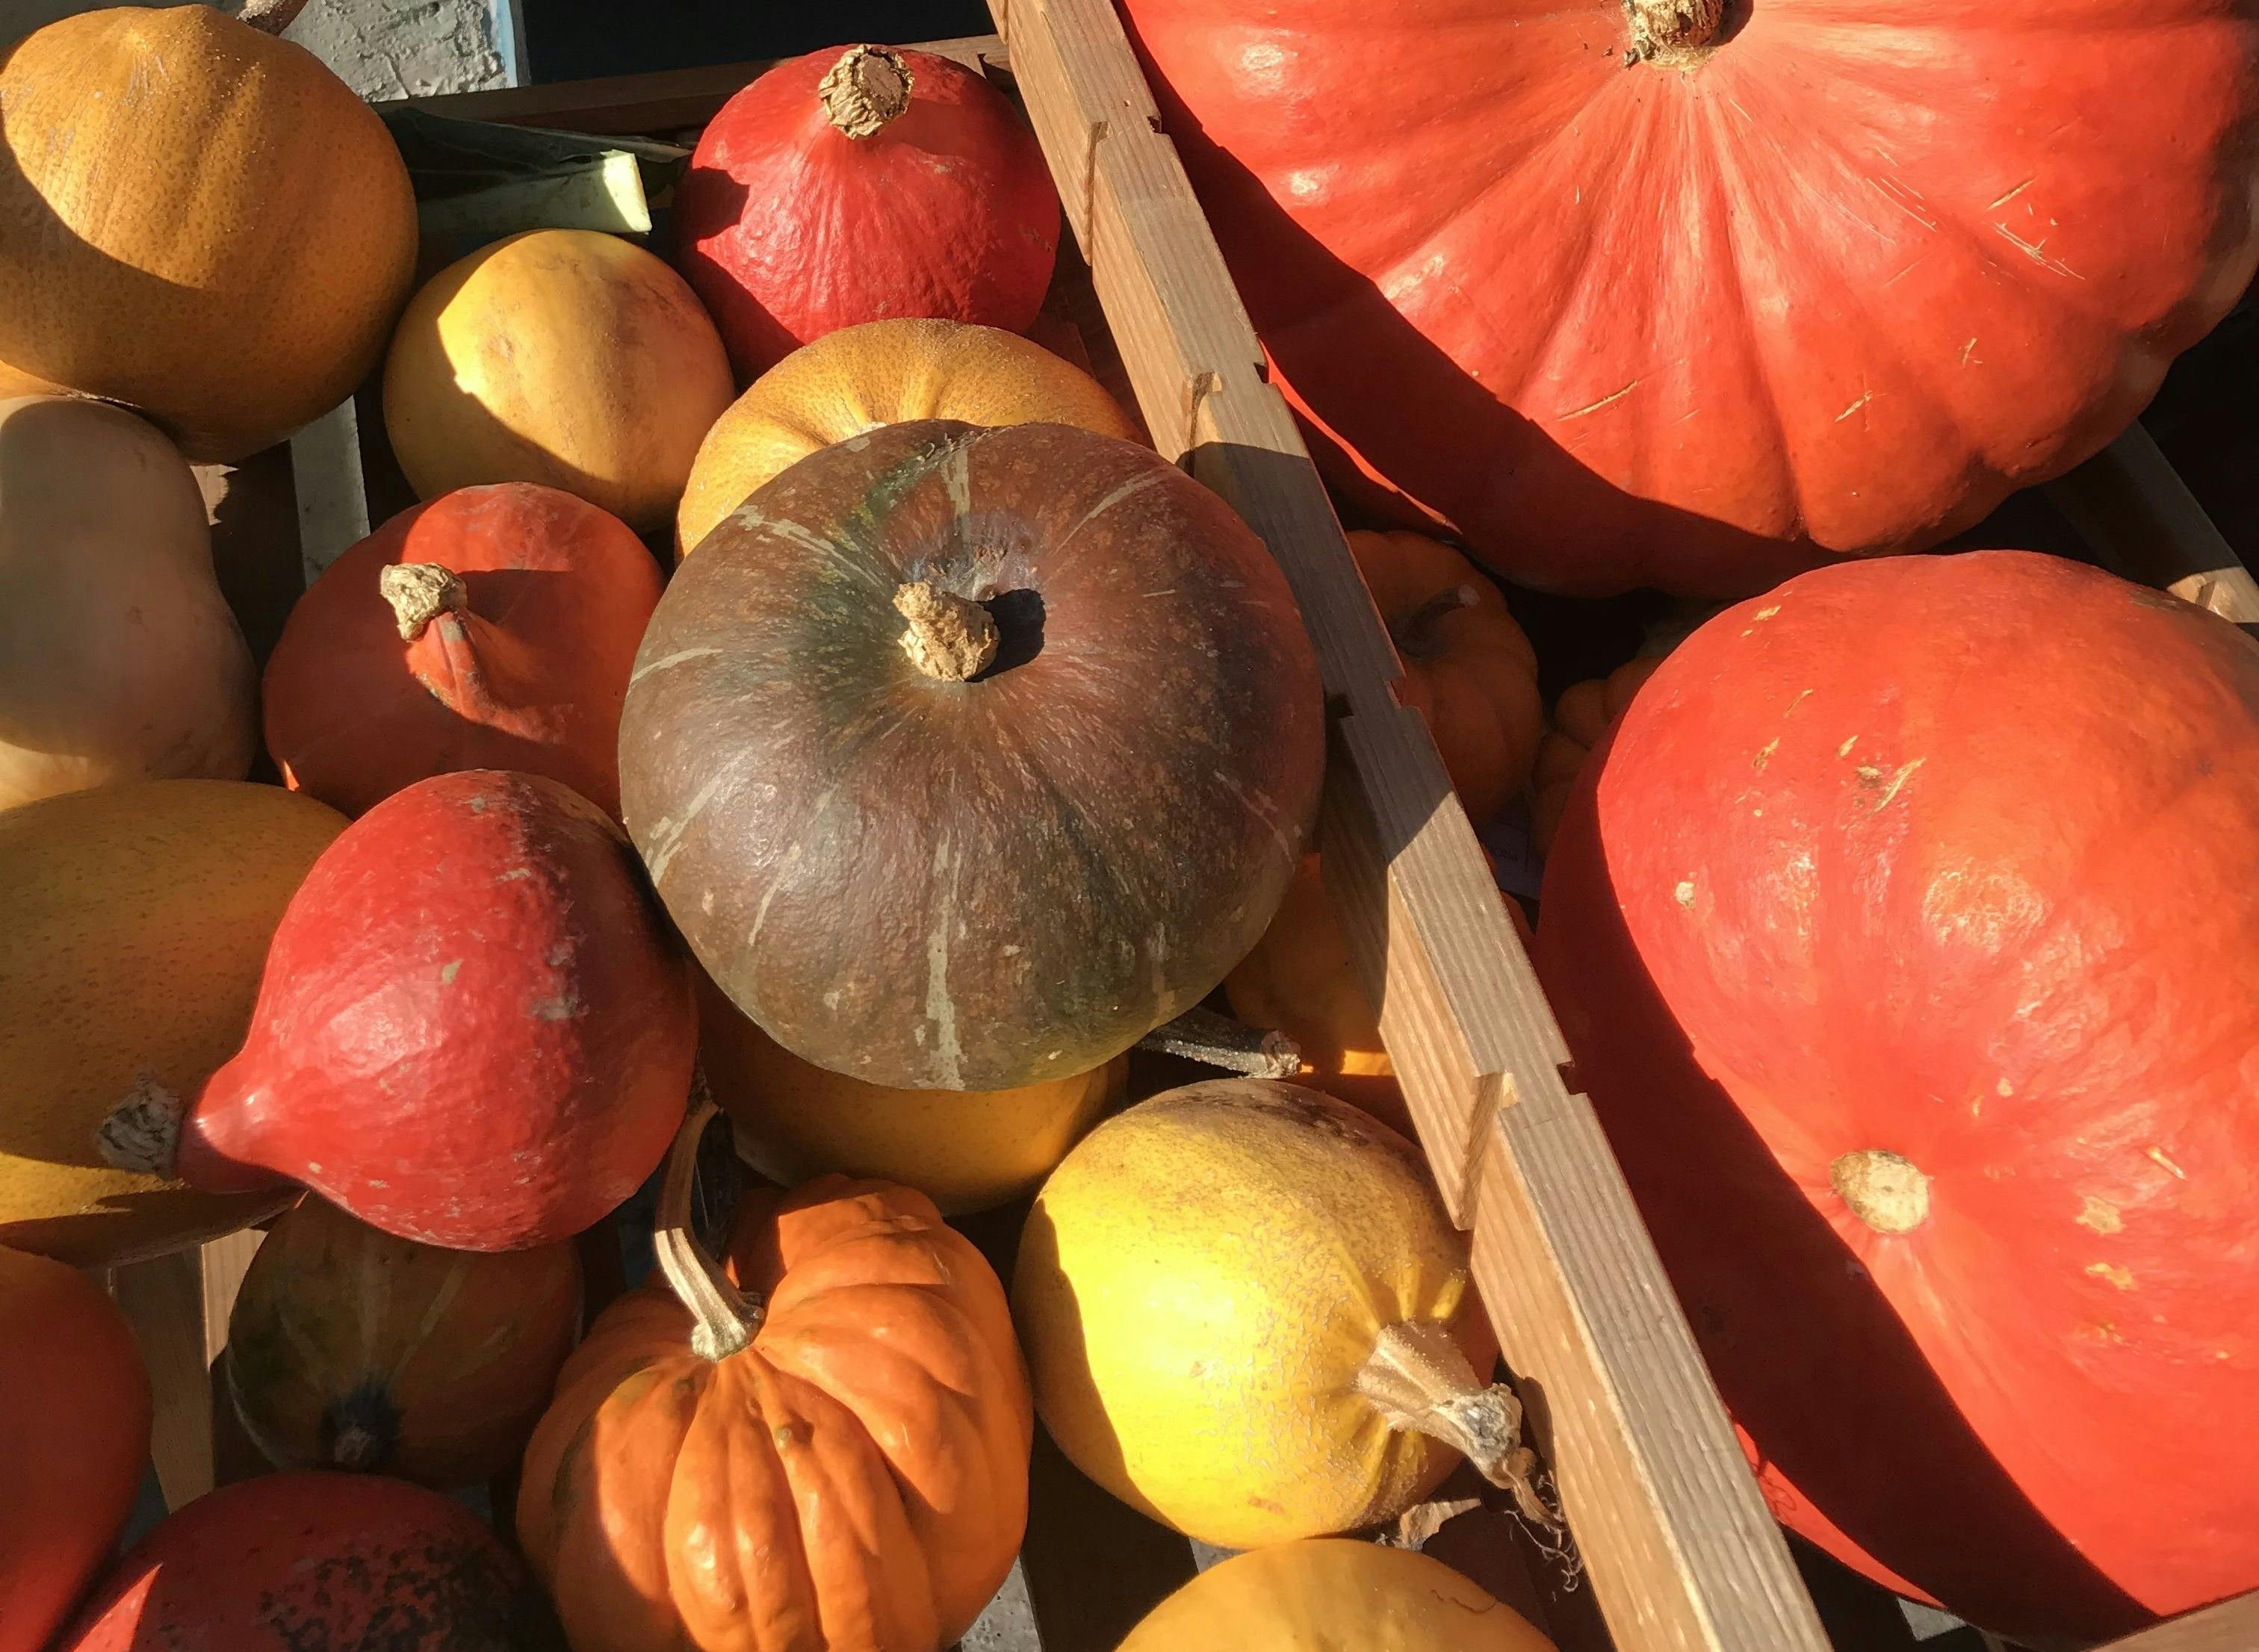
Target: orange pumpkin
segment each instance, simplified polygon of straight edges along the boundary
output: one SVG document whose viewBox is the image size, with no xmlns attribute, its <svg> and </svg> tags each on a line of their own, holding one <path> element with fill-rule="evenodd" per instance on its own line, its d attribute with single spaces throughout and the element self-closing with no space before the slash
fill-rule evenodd
<svg viewBox="0 0 2259 1652">
<path fill-rule="evenodd" d="M 1544 724 L 1535 652 L 1493 583 L 1450 545 L 1417 533 L 1361 531 L 1348 534 L 1350 546 L 1406 669 L 1400 701 L 1423 713 L 1465 812 L 1479 827 L 1496 815 L 1527 782 Z"/>
<path fill-rule="evenodd" d="M 110 1550 L 139 1491 L 149 1447 L 153 1401 L 148 1379 L 125 1320 L 87 1276 L 60 1262 L 0 1248 L 0 1652 L 39 1652 Z"/>
<path fill-rule="evenodd" d="M 1549 853 L 1575 782 L 1591 751 L 1663 661 L 1659 656 L 1636 658 L 1616 668 L 1607 678 L 1581 680 L 1565 688 L 1557 703 L 1551 724 L 1539 748 L 1532 777 L 1531 844 L 1541 858 Z"/>
<path fill-rule="evenodd" d="M 1033 1410 L 1002 1288 L 985 1260 L 919 1193 L 829 1177 L 788 1195 L 749 1195 L 732 1221 L 726 1275 L 705 1255 L 687 1225 L 698 1143 L 715 1108 L 704 1103 L 687 1120 L 666 1171 L 654 1240 L 667 1288 L 649 1285 L 612 1306 L 569 1362 L 527 1452 L 517 1512 L 519 1541 L 551 1592 L 575 1652 L 937 1652 L 967 1628 L 1006 1577 L 1024 1531 Z"/>
</svg>

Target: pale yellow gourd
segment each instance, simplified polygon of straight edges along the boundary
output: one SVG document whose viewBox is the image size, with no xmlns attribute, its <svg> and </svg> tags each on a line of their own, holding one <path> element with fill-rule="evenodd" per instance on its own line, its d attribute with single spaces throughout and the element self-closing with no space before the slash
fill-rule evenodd
<svg viewBox="0 0 2259 1652">
<path fill-rule="evenodd" d="M 1489 1478 L 1525 1491 L 1532 1461 L 1519 1442 L 1520 1406 L 1505 1387 L 1486 1385 L 1496 1349 L 1471 1285 L 1466 1247 L 1446 1218 L 1415 1147 L 1354 1107 L 1297 1086 L 1238 1079 L 1200 1083 L 1159 1095 L 1101 1125 L 1068 1156 L 1038 1194 L 1018 1252 L 1013 1303 L 1041 1414 L 1059 1447 L 1088 1476 L 1135 1506 L 1199 1540 L 1235 1549 L 1360 1528 L 1396 1516 L 1429 1492 L 1464 1452 Z"/>
<path fill-rule="evenodd" d="M 205 507 L 191 469 L 162 433 L 133 415 L 96 401 L 31 396 L 0 402 L 0 809 L 83 788 L 146 778 L 242 778 L 257 751 L 254 663 L 215 578 Z"/>
</svg>

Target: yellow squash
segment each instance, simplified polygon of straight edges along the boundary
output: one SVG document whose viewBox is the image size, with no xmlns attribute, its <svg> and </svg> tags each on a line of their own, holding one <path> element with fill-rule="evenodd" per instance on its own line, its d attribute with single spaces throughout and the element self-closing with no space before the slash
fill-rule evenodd
<svg viewBox="0 0 2259 1652">
<path fill-rule="evenodd" d="M 247 1028 L 267 948 L 290 894 L 346 821 L 323 804 L 277 787 L 238 781 L 178 780 L 137 782 L 68 794 L 0 813 L 0 1243 L 88 1266 L 161 1251 L 244 1225 L 282 1202 L 271 1195 L 215 1196 L 106 1166 L 95 1150 L 96 1128 L 146 1073 L 176 1095 L 193 1095 L 211 1072 L 237 1052 Z"/>
<path fill-rule="evenodd" d="M 1526 1491 L 1530 1459 L 1519 1444 L 1520 1407 L 1507 1389 L 1485 1385 L 1496 1355 L 1491 1332 L 1471 1288 L 1465 1245 L 1446 1219 L 1415 1147 L 1351 1106 L 1301 1086 L 1244 1079 L 1200 1083 L 1159 1095 L 1101 1125 L 1068 1156 L 1038 1195 L 1021 1243 L 1012 1299 L 1041 1416 L 1062 1450 L 1091 1478 L 1141 1510 L 1203 1542 L 1236 1549 L 1355 1529 L 1395 1517 L 1433 1487 L 1464 1451 L 1490 1478 Z"/>
</svg>

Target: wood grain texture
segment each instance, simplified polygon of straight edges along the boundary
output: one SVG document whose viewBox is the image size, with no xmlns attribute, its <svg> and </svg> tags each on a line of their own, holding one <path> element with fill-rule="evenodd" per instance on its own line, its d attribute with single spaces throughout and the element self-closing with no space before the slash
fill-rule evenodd
<svg viewBox="0 0 2259 1652">
<path fill-rule="evenodd" d="M 2131 577 L 2161 587 L 2246 627 L 2259 626 L 2259 586 L 2141 424 L 2137 422 L 2099 454 L 2046 487 L 2052 502 L 2102 556 Z"/>
<path fill-rule="evenodd" d="M 2251 1652 L 2259 1648 L 2259 1591 L 2253 1591 L 2164 1622 L 2151 1628 L 2094 1648 L 2092 1652 Z"/>
</svg>

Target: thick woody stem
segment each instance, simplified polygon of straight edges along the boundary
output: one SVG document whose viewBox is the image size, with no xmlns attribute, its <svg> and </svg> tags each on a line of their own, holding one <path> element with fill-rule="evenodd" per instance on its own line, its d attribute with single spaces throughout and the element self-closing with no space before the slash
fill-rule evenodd
<svg viewBox="0 0 2259 1652">
<path fill-rule="evenodd" d="M 1883 1150 L 1861 1150 L 1842 1155 L 1830 1164 L 1831 1185 L 1856 1216 L 1871 1229 L 1885 1234 L 1904 1234 L 1921 1226 L 1929 1213 L 1929 1178 L 1905 1157 Z"/>
<path fill-rule="evenodd" d="M 1298 1044 L 1284 1032 L 1258 1029 L 1197 1006 L 1141 1038 L 1137 1047 L 1201 1063 L 1248 1076 L 1266 1079 L 1288 1079 L 1301 1071 L 1301 1054 Z"/>
<path fill-rule="evenodd" d="M 1424 1433 L 1458 1451 L 1492 1484 L 1511 1492 L 1524 1517 L 1551 1532 L 1559 1532 L 1563 1521 L 1534 1485 L 1537 1459 L 1521 1441 L 1521 1406 L 1505 1385 L 1484 1385 L 1444 1325 L 1431 1320 L 1389 1324 L 1379 1332 L 1372 1352 L 1356 1375 L 1354 1388 L 1374 1405 L 1392 1428 Z"/>
<path fill-rule="evenodd" d="M 995 621 L 981 604 L 945 591 L 925 580 L 900 585 L 893 596 L 893 605 L 909 623 L 901 641 L 906 653 L 923 673 L 940 680 L 962 683 L 973 678 L 994 660 L 1000 640 Z"/>
<path fill-rule="evenodd" d="M 1630 21 L 1633 56 L 1642 61 L 1685 60 L 1700 54 L 1716 41 L 1724 23 L 1725 0 L 1625 0 Z"/>
<path fill-rule="evenodd" d="M 247 0 L 237 14 L 239 20 L 272 36 L 281 36 L 304 8 L 309 0 Z"/>
<path fill-rule="evenodd" d="M 900 53 L 882 46 L 861 45 L 849 49 L 823 76 L 817 90 L 831 125 L 852 139 L 872 138 L 908 109 L 914 81 L 909 65 Z"/>
<path fill-rule="evenodd" d="M 103 1161 L 117 1170 L 170 1178 L 175 1172 L 186 1109 L 182 1100 L 159 1083 L 153 1074 L 143 1073 L 127 1096 L 98 1126 L 95 1143 Z"/>
<path fill-rule="evenodd" d="M 718 1362 L 749 1347 L 764 1318 L 764 1305 L 733 1285 L 696 1238 L 692 1224 L 691 1200 L 702 1135 L 717 1110 L 701 1078 L 693 1091 L 691 1105 L 669 1154 L 654 1220 L 654 1246 L 659 1265 L 673 1293 L 694 1317 L 690 1349 L 701 1358 Z"/>
<path fill-rule="evenodd" d="M 1392 637 L 1400 655 L 1411 659 L 1425 659 L 1434 649 L 1437 627 L 1450 615 L 1476 607 L 1481 599 L 1473 586 L 1460 585 L 1436 593 L 1416 609 L 1390 627 Z"/>
<path fill-rule="evenodd" d="M 383 566 L 379 574 L 380 593 L 392 609 L 402 640 L 415 642 L 434 618 L 445 612 L 462 613 L 467 609 L 467 592 L 461 580 L 451 570 L 438 564 L 403 564 Z"/>
</svg>

